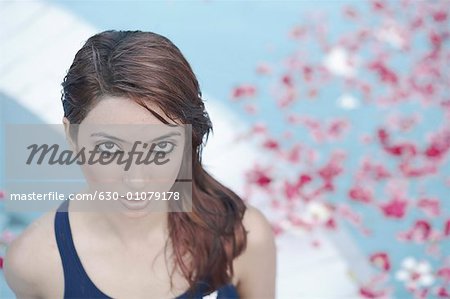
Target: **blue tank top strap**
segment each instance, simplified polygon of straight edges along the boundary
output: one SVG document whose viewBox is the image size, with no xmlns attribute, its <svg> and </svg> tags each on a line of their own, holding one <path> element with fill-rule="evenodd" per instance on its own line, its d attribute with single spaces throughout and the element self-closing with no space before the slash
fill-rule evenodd
<svg viewBox="0 0 450 299">
<path fill-rule="evenodd" d="M 96 287 L 89 278 L 82 265 L 75 248 L 70 227 L 68 212 L 69 200 L 65 200 L 59 207 L 55 215 L 54 227 L 56 240 L 62 263 L 64 275 L 64 298 L 110 298 Z"/>
</svg>

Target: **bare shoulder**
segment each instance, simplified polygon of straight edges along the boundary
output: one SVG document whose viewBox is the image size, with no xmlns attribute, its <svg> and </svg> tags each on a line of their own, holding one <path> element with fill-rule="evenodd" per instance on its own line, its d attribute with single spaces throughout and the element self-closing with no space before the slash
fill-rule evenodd
<svg viewBox="0 0 450 299">
<path fill-rule="evenodd" d="M 51 211 L 41 216 L 33 222 L 17 237 L 9 244 L 6 250 L 4 265 L 4 274 L 7 283 L 14 292 L 18 298 L 40 298 L 48 294 L 45 290 L 50 281 L 55 282 L 56 278 L 48 277 L 58 270 L 58 261 L 59 255 L 54 234 L 53 224 L 55 212 Z"/>
<path fill-rule="evenodd" d="M 243 224 L 247 232 L 247 247 L 252 247 L 264 245 L 270 246 L 274 241 L 274 236 L 273 231 L 269 222 L 265 215 L 257 208 L 249 204 L 246 204 L 247 208 L 243 220 Z"/>
<path fill-rule="evenodd" d="M 276 260 L 276 248 L 275 237 L 270 223 L 264 214 L 260 210 L 253 206 L 247 204 L 247 209 L 244 215 L 243 224 L 247 232 L 247 245 L 244 251 L 235 261 L 233 265 L 236 269 L 238 284 L 238 291 L 241 298 L 274 298 L 275 294 Z"/>
</svg>

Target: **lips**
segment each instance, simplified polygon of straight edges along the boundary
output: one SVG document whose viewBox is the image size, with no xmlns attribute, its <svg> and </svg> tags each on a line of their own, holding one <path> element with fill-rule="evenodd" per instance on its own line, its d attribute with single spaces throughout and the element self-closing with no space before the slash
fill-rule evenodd
<svg viewBox="0 0 450 299">
<path fill-rule="evenodd" d="M 121 199 L 127 200 L 132 202 L 136 201 L 137 202 L 141 202 L 146 200 L 144 199 L 143 199 L 136 197 L 129 198 L 126 196 L 120 196 Z"/>
<path fill-rule="evenodd" d="M 118 198 L 122 199 L 120 201 L 125 208 L 132 210 L 138 210 L 143 209 L 149 205 L 150 201 L 151 200 L 141 199 L 134 197 L 129 199 L 125 196 L 121 196 Z"/>
</svg>

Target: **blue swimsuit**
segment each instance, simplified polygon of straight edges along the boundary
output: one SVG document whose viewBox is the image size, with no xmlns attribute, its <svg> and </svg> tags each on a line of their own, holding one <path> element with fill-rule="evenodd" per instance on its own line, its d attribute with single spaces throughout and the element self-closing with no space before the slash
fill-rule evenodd
<svg viewBox="0 0 450 299">
<path fill-rule="evenodd" d="M 64 274 L 64 298 L 111 298 L 96 287 L 94 283 L 90 279 L 84 269 L 78 256 L 73 242 L 68 215 L 68 210 L 69 200 L 66 200 L 59 206 L 55 216 L 54 226 L 55 230 L 55 235 L 62 262 Z M 234 285 L 230 283 L 218 289 L 217 294 L 217 299 L 238 299 L 239 297 L 236 289 Z M 207 290 L 207 283 L 199 281 L 197 291 L 194 295 L 186 292 L 175 299 L 186 299 L 191 298 L 200 299 L 210 294 Z"/>
</svg>

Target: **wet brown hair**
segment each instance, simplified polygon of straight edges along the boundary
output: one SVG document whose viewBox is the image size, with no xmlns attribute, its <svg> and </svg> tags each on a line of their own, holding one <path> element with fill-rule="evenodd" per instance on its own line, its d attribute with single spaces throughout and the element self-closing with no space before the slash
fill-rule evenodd
<svg viewBox="0 0 450 299">
<path fill-rule="evenodd" d="M 156 104 L 173 122 L 192 125 L 192 212 L 170 212 L 168 216 L 169 234 L 173 250 L 174 267 L 171 275 L 177 266 L 190 284 L 189 290 L 194 292 L 198 281 L 208 281 L 211 291 L 230 282 L 234 273 L 232 262 L 246 247 L 246 233 L 242 221 L 246 208 L 241 198 L 214 178 L 202 167 L 201 152 L 213 128 L 205 108 L 199 84 L 191 67 L 181 52 L 168 38 L 152 32 L 111 30 L 99 33 L 89 38 L 77 53 L 63 81 L 62 99 L 65 117 L 73 124 L 80 124 L 94 106 L 105 95 L 126 97 L 132 99 L 149 110 L 156 117 L 164 123 L 169 123 L 145 104 Z"/>
</svg>

